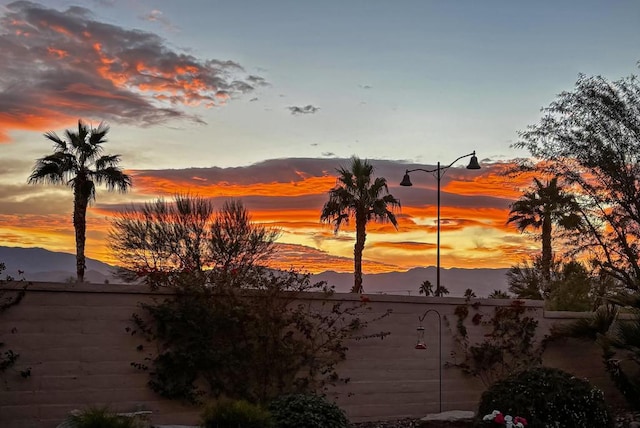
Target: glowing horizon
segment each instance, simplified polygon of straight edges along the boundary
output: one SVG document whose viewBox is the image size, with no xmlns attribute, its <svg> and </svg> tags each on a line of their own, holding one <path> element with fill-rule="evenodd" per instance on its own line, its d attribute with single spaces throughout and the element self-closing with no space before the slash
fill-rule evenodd
<svg viewBox="0 0 640 428">
<path fill-rule="evenodd" d="M 104 153 L 121 155 L 121 166 L 133 177 L 134 187 L 127 195 L 110 194 L 98 187 L 96 204 L 88 210 L 86 256 L 113 263 L 105 244 L 111 216 L 123 207 L 179 193 L 211 198 L 217 208 L 228 198 L 241 198 L 255 221 L 281 229 L 279 264 L 315 271 L 329 269 L 347 272 L 353 270 L 353 223 L 334 234 L 331 226 L 320 224 L 320 211 L 335 180 L 337 167 L 347 166 L 353 154 L 373 162 L 376 176 L 386 177 L 391 193 L 401 201 L 397 231 L 389 224 L 369 223 L 363 263 L 366 274 L 435 265 L 436 219 L 436 178 L 415 172 L 411 189 L 398 186 L 406 169 L 429 169 L 475 150 L 483 169 L 466 171 L 463 161 L 449 169 L 441 182 L 441 267 L 507 267 L 540 250 L 536 242 L 506 224 L 509 206 L 532 181 L 526 174 L 515 181 L 505 174 L 516 159 L 528 155 L 511 147 L 519 132 L 539 119 L 539 108 L 550 103 L 559 91 L 571 89 L 579 73 L 617 78 L 635 70 L 640 28 L 633 18 L 640 14 L 640 3 L 612 9 L 605 4 L 562 8 L 534 3 L 402 1 L 402 7 L 390 2 L 283 2 L 255 2 L 250 11 L 235 2 L 207 3 L 192 8 L 167 0 L 155 0 L 153 10 L 141 2 L 96 1 L 76 7 L 57 0 L 45 3 L 0 0 L 0 245 L 37 247 L 75 253 L 71 190 L 66 188 L 26 185 L 34 160 L 51 153 L 51 143 L 41 136 L 50 130 L 62 136 L 81 119 L 94 126 L 103 121 L 111 125 Z M 210 16 L 224 17 L 211 25 Z"/>
</svg>

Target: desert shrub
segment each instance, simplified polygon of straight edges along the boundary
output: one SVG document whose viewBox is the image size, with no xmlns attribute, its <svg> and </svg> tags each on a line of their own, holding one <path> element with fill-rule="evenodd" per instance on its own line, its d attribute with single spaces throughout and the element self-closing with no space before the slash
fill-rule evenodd
<svg viewBox="0 0 640 428">
<path fill-rule="evenodd" d="M 223 398 L 213 403 L 206 406 L 202 414 L 202 428 L 269 428 L 273 426 L 271 420 L 271 414 L 267 409 L 244 400 L 234 400 Z"/>
<path fill-rule="evenodd" d="M 141 426 L 140 422 L 131 417 L 121 416 L 112 412 L 106 407 L 91 407 L 71 415 L 67 419 L 66 426 L 70 428 L 140 428 Z"/>
<path fill-rule="evenodd" d="M 612 421 L 602 391 L 593 386 L 586 380 L 577 378 L 570 374 L 561 370 L 547 367 L 538 367 L 514 374 L 503 380 L 497 382 L 482 394 L 478 413 L 479 419 L 495 410 L 499 410 L 504 414 L 517 415 L 525 418 L 529 423 L 527 428 L 539 428 L 554 427 L 573 428 L 612 427 Z M 483 426 L 481 422 L 477 426 Z"/>
<path fill-rule="evenodd" d="M 297 428 L 301 427 L 310 428 L 345 428 L 349 426 L 348 420 L 344 412 L 335 404 L 328 401 L 324 398 L 320 396 L 311 394 L 290 394 L 279 397 L 270 403 L 269 408 L 272 414 L 275 428 Z"/>
<path fill-rule="evenodd" d="M 454 314 L 457 318 L 453 336 L 456 346 L 452 354 L 453 360 L 446 363 L 447 367 L 455 367 L 460 369 L 466 374 L 478 378 L 487 386 L 512 374 L 541 364 L 541 358 L 546 342 L 536 340 L 536 333 L 538 322 L 534 316 L 527 315 L 527 311 L 533 311 L 521 300 L 513 300 L 509 306 L 495 306 L 492 313 L 487 312 L 479 302 L 472 303 L 468 297 L 465 303 L 456 307 Z M 483 342 L 473 343 L 469 330 L 480 328 L 486 331 Z"/>
<path fill-rule="evenodd" d="M 309 276 L 290 272 L 272 272 L 266 269 L 256 268 L 239 279 L 235 275 L 222 273 L 208 286 L 193 285 L 187 276 L 182 287 L 175 287 L 176 293 L 163 301 L 152 304 L 141 303 L 144 313 L 134 316 L 135 329 L 130 330 L 132 334 L 141 334 L 151 346 L 139 345 L 138 349 L 146 354 L 144 361 L 132 363 L 135 367 L 148 371 L 150 388 L 165 397 L 193 403 L 221 396 L 261 403 L 267 403 L 282 394 L 320 391 L 328 385 L 349 381 L 337 374 L 337 364 L 346 358 L 346 339 L 362 337 L 357 335 L 375 316 L 365 320 L 366 303 L 341 302 L 331 298 L 332 290 L 324 287 L 325 300 L 313 301 L 295 300 L 303 290 L 318 290 L 309 282 Z M 245 281 L 254 288 L 248 289 L 236 285 L 236 281 Z M 382 337 L 386 334 L 381 332 L 367 337 Z"/>
<path fill-rule="evenodd" d="M 349 381 L 337 374 L 337 364 L 346 358 L 348 339 L 384 337 L 386 332 L 358 335 L 369 322 L 389 313 L 365 317 L 365 311 L 371 310 L 364 300 L 355 304 L 333 298 L 333 288 L 322 282 L 312 283 L 310 275 L 291 270 L 285 271 L 271 269 L 265 266 L 274 250 L 277 231 L 252 223 L 248 212 L 240 202 L 227 202 L 217 214 L 208 200 L 179 195 L 172 205 L 162 201 L 123 213 L 114 224 L 110 239 L 112 249 L 132 262 L 124 265 L 132 276 L 156 289 L 170 290 L 169 294 L 161 294 L 152 302 L 140 303 L 141 310 L 132 317 L 134 327 L 127 330 L 132 334 L 138 334 L 145 341 L 137 346 L 141 357 L 131 365 L 149 373 L 149 386 L 164 397 L 195 403 L 222 396 L 264 404 L 283 394 L 318 391 L 331 384 Z M 323 293 L 324 299 L 305 299 L 303 292 Z"/>
</svg>

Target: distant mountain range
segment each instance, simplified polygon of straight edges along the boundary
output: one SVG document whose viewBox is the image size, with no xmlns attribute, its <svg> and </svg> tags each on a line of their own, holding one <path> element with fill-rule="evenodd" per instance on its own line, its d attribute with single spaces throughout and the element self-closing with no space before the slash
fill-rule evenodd
<svg viewBox="0 0 640 428">
<path fill-rule="evenodd" d="M 3 274 L 20 277 L 18 270 L 22 271 L 25 278 L 30 281 L 57 282 L 66 282 L 75 278 L 75 255 L 66 253 L 54 252 L 39 248 L 28 248 L 0 246 L 0 262 L 4 263 L 7 269 Z M 509 269 L 471 269 L 454 268 L 441 270 L 441 282 L 450 292 L 449 297 L 462 297 L 466 289 L 472 289 L 477 297 L 486 297 L 494 290 L 506 291 L 508 287 L 506 273 Z M 436 286 L 436 267 L 412 268 L 405 272 L 395 272 L 363 275 L 364 293 L 375 294 L 418 295 L 419 285 L 426 279 Z M 91 283 L 103 283 L 118 284 L 123 282 L 112 274 L 117 267 L 87 257 L 85 279 Z M 353 284 L 353 274 L 327 271 L 312 276 L 313 281 L 325 281 L 339 292 L 348 292 Z"/>
</svg>

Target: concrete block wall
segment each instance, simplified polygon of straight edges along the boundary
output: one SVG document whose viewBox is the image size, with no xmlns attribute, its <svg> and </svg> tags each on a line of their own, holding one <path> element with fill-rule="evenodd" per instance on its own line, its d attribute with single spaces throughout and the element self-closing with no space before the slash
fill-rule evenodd
<svg viewBox="0 0 640 428">
<path fill-rule="evenodd" d="M 31 367 L 31 376 L 23 380 L 15 370 L 5 373 L 4 385 L 0 385 L 0 427 L 17 428 L 51 428 L 60 423 L 71 410 L 94 405 L 106 405 L 115 411 L 149 410 L 153 412 L 152 422 L 158 424 L 196 424 L 199 410 L 160 398 L 147 387 L 148 375 L 132 367 L 131 362 L 141 360 L 141 353 L 135 349 L 142 341 L 127 332 L 132 314 L 139 311 L 138 304 L 162 297 L 162 293 L 149 293 L 145 287 L 96 284 L 80 285 L 36 283 L 31 285 L 23 301 L 0 316 L 0 342 L 6 342 L 5 350 L 11 349 L 20 354 L 16 369 Z M 377 338 L 350 342 L 346 361 L 339 366 L 339 374 L 350 379 L 349 383 L 332 388 L 330 394 L 353 421 L 418 417 L 441 410 L 474 410 L 485 386 L 477 379 L 469 378 L 454 368 L 440 367 L 452 361 L 451 353 L 455 346 L 452 335 L 456 320 L 454 309 L 464 301 L 457 298 L 431 298 L 411 296 L 368 295 L 368 318 L 391 311 L 390 315 L 370 324 L 363 334 L 385 331 L 391 333 L 382 340 Z M 588 377 L 614 398 L 616 392 L 605 374 L 597 347 L 584 343 L 554 343 L 545 354 L 545 363 Z M 540 302 L 526 302 L 540 322 L 539 333 L 543 336 L 554 322 L 567 322 L 579 314 L 554 314 L 546 318 Z M 416 350 L 418 318 L 428 310 L 432 310 L 423 321 L 427 350 Z M 490 314 L 495 306 L 511 304 L 509 300 L 481 300 L 480 312 Z M 480 326 L 470 329 L 471 342 L 483 340 L 485 331 Z M 333 299 L 360 302 L 360 295 L 338 294 Z M 302 298 L 317 304 L 322 295 L 310 293 Z M 438 343 L 441 338 L 442 346 L 440 358 Z"/>
</svg>

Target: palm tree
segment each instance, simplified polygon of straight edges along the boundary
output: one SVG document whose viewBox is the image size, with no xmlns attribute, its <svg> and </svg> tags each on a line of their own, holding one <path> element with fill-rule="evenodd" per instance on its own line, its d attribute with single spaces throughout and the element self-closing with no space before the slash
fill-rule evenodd
<svg viewBox="0 0 640 428">
<path fill-rule="evenodd" d="M 544 185 L 539 179 L 534 178 L 534 185 L 532 189 L 524 194 L 519 200 L 512 204 L 507 224 L 514 223 L 519 231 L 523 232 L 529 228 L 541 230 L 542 251 L 541 256 L 541 265 L 543 277 L 546 281 L 550 280 L 552 264 L 552 228 L 554 224 L 566 230 L 579 229 L 582 223 L 582 218 L 580 214 L 580 208 L 573 195 L 565 192 L 558 184 L 557 175 Z"/>
<path fill-rule="evenodd" d="M 329 191 L 329 201 L 325 203 L 321 215 L 321 221 L 327 223 L 334 223 L 336 235 L 343 223 L 348 223 L 351 218 L 355 219 L 356 237 L 354 248 L 354 285 L 351 292 L 362 292 L 362 256 L 365 245 L 366 235 L 366 225 L 371 220 L 382 222 L 391 222 L 397 229 L 397 221 L 395 215 L 389 208 L 400 208 L 400 202 L 389 193 L 386 179 L 381 177 L 373 178 L 374 167 L 366 160 L 362 160 L 355 156 L 351 160 L 350 170 L 343 167 L 336 170 L 339 174 L 336 186 Z"/>
<path fill-rule="evenodd" d="M 442 285 L 434 291 L 432 283 L 427 279 L 420 284 L 419 289 L 419 294 L 423 294 L 428 297 L 428 296 L 441 297 L 450 293 L 448 289 Z"/>
<path fill-rule="evenodd" d="M 53 132 L 48 132 L 43 135 L 55 144 L 53 153 L 37 160 L 32 172 L 28 180 L 29 184 L 42 183 L 70 186 L 74 194 L 73 219 L 76 242 L 76 256 L 77 282 L 83 282 L 85 270 L 86 214 L 88 205 L 95 199 L 95 184 L 104 184 L 109 191 L 116 190 L 125 193 L 131 186 L 131 178 L 118 167 L 120 160 L 120 155 L 103 155 L 103 144 L 107 141 L 105 137 L 110 128 L 102 122 L 97 128 L 91 128 L 79 119 L 77 133 L 70 130 L 65 131 L 66 141 L 60 138 Z"/>
</svg>

